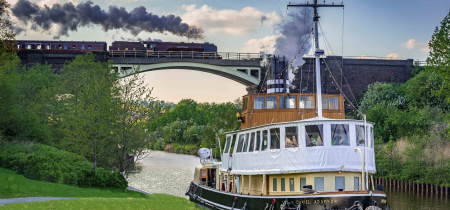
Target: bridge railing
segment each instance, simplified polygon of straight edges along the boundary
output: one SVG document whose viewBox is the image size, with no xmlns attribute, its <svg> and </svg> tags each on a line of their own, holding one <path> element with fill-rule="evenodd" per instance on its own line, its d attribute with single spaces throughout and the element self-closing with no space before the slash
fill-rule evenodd
<svg viewBox="0 0 450 210">
<path fill-rule="evenodd" d="M 116 57 L 133 57 L 138 58 L 136 57 L 153 58 L 175 58 L 198 59 L 214 59 L 235 60 L 262 60 L 263 56 L 259 53 L 245 53 L 223 52 L 204 52 L 182 51 L 156 51 L 134 50 L 110 50 L 109 55 L 111 58 Z"/>
</svg>

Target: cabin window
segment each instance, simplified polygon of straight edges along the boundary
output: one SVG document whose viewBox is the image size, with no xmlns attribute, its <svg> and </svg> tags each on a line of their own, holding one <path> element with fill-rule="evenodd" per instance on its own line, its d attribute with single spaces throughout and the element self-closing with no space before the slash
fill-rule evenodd
<svg viewBox="0 0 450 210">
<path fill-rule="evenodd" d="M 26 49 L 31 49 L 31 44 L 27 44 L 26 47 Z"/>
<path fill-rule="evenodd" d="M 329 109 L 332 110 L 339 110 L 339 101 L 337 97 L 329 97 Z"/>
<path fill-rule="evenodd" d="M 153 48 L 153 45 L 150 45 L 150 48 Z"/>
<path fill-rule="evenodd" d="M 298 127 L 296 126 L 294 127 L 287 127 L 285 128 L 286 138 L 285 147 L 288 148 L 298 147 L 298 139 L 297 141 L 298 133 Z"/>
<path fill-rule="evenodd" d="M 64 44 L 64 48 L 65 50 L 68 49 L 67 46 L 67 44 Z"/>
<path fill-rule="evenodd" d="M 306 185 L 306 178 L 300 178 L 300 190 L 304 190 L 303 189 Z"/>
<path fill-rule="evenodd" d="M 265 97 L 254 97 L 254 109 L 264 109 L 264 101 Z"/>
<path fill-rule="evenodd" d="M 36 47 L 36 49 L 41 49 L 42 48 L 41 44 L 37 44 Z"/>
<path fill-rule="evenodd" d="M 269 131 L 265 130 L 263 132 L 263 138 L 262 151 L 263 151 L 267 150 L 268 144 L 268 132 Z"/>
<path fill-rule="evenodd" d="M 85 45 L 83 44 L 81 48 L 83 50 L 85 50 Z"/>
<path fill-rule="evenodd" d="M 300 108 L 307 109 L 314 109 L 315 107 L 315 100 L 314 96 L 301 96 L 300 99 Z"/>
<path fill-rule="evenodd" d="M 315 190 L 318 191 L 324 191 L 324 177 L 315 177 Z"/>
<path fill-rule="evenodd" d="M 245 137 L 244 146 L 243 152 L 247 152 L 248 150 L 249 137 L 249 133 L 247 133 Z"/>
<path fill-rule="evenodd" d="M 250 139 L 249 152 L 253 152 L 254 151 L 255 141 L 255 132 L 251 133 Z"/>
<path fill-rule="evenodd" d="M 58 49 L 62 49 L 62 45 L 59 45 Z"/>
<path fill-rule="evenodd" d="M 242 149 L 244 141 L 245 136 L 246 135 L 243 134 L 239 135 L 239 138 L 237 150 L 236 152 L 239 153 L 237 152 L 242 152 Z"/>
<path fill-rule="evenodd" d="M 349 134 L 348 136 L 349 130 L 349 125 L 347 124 L 331 124 L 332 140 L 332 145 L 335 146 L 339 146 L 341 145 L 348 146 L 350 145 L 349 138 Z"/>
<path fill-rule="evenodd" d="M 305 126 L 305 132 L 306 146 L 309 147 L 318 146 L 322 146 L 324 145 L 323 140 L 323 125 L 309 125 Z"/>
<path fill-rule="evenodd" d="M 285 178 L 281 178 L 281 191 L 285 191 Z"/>
<path fill-rule="evenodd" d="M 370 127 L 370 142 L 371 148 L 374 148 L 374 131 L 373 127 Z"/>
<path fill-rule="evenodd" d="M 277 191 L 277 178 L 273 178 L 273 191 Z"/>
<path fill-rule="evenodd" d="M 354 177 L 354 190 L 357 191 L 359 190 L 359 177 Z"/>
<path fill-rule="evenodd" d="M 256 147 L 255 151 L 259 151 L 260 150 L 261 138 L 261 133 L 262 132 L 258 131 L 256 133 Z"/>
<path fill-rule="evenodd" d="M 267 96 L 266 99 L 266 108 L 269 109 L 276 109 L 277 107 L 277 97 L 275 96 Z"/>
<path fill-rule="evenodd" d="M 280 128 L 273 128 L 271 129 L 270 130 L 270 149 L 280 149 Z"/>
<path fill-rule="evenodd" d="M 76 49 L 76 45 L 74 45 L 73 44 L 72 49 Z"/>
<path fill-rule="evenodd" d="M 88 45 L 88 49 L 91 49 L 91 45 Z"/>
<path fill-rule="evenodd" d="M 289 181 L 290 187 L 290 191 L 295 191 L 294 178 L 290 178 Z"/>
<path fill-rule="evenodd" d="M 248 97 L 245 97 L 243 100 L 243 104 L 242 111 L 243 111 L 247 110 L 248 102 Z"/>
<path fill-rule="evenodd" d="M 335 190 L 341 189 L 345 190 L 345 177 L 335 177 Z"/>
<path fill-rule="evenodd" d="M 228 153 L 229 148 L 231 140 L 231 136 L 228 136 L 226 139 L 225 148 L 224 149 L 224 153 Z"/>
<path fill-rule="evenodd" d="M 51 49 L 51 45 L 50 44 L 46 44 L 46 49 Z"/>
<path fill-rule="evenodd" d="M 296 97 L 294 96 L 280 96 L 280 108 L 286 108 L 295 109 L 296 107 Z"/>
<path fill-rule="evenodd" d="M 16 47 L 17 49 L 21 49 L 21 45 L 19 44 L 17 44 Z"/>
<path fill-rule="evenodd" d="M 356 140 L 357 146 L 363 146 L 365 145 L 364 138 L 365 140 L 364 135 L 364 126 L 360 125 L 356 125 L 355 128 L 356 126 L 356 132 L 357 136 Z"/>
</svg>

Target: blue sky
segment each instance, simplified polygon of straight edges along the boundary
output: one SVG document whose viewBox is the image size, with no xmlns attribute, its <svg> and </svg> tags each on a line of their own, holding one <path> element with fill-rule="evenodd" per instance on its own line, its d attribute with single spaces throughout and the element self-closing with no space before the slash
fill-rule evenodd
<svg viewBox="0 0 450 210">
<path fill-rule="evenodd" d="M 388 56 L 397 59 L 405 59 L 409 58 L 422 61 L 426 59 L 428 51 L 427 43 L 430 39 L 435 28 L 450 11 L 450 0 L 431 0 L 427 1 L 413 0 L 345 0 L 344 56 L 372 56 L 383 57 Z M 221 52 L 259 52 L 261 44 L 271 44 L 278 33 L 272 26 L 282 20 L 286 10 L 287 0 L 230 0 L 224 1 L 206 0 L 95 0 L 92 2 L 106 10 L 109 5 L 116 5 L 130 10 L 141 5 L 146 7 L 148 11 L 158 15 L 174 14 L 182 17 L 184 22 L 202 27 L 205 31 L 205 40 L 216 44 Z M 176 102 L 183 98 L 192 98 L 197 101 L 208 102 L 223 102 L 230 101 L 245 94 L 245 87 L 235 82 L 222 77 L 201 72 L 176 70 L 165 70 L 145 73 L 146 82 L 155 89 L 153 94 L 160 99 Z M 324 8 L 319 10 L 322 25 L 336 55 L 342 55 L 342 30 L 343 12 L 341 8 Z M 92 26 L 88 28 L 81 28 L 76 32 L 70 32 L 68 37 L 61 37 L 60 40 L 93 40 L 111 42 L 123 38 L 134 38 L 131 34 L 122 30 L 105 32 L 97 26 Z M 29 39 L 50 40 L 57 27 L 50 31 L 31 31 L 29 25 L 23 27 L 28 28 L 27 32 L 19 35 L 16 39 Z M 149 33 L 143 32 L 137 36 L 144 39 L 149 37 L 160 39 L 164 41 L 187 41 L 187 39 L 169 34 Z M 51 0 L 37 1 L 30 0 L 41 6 L 68 2 Z M 261 24 L 260 19 L 262 15 L 269 17 L 265 23 Z M 82 0 L 71 0 L 74 4 L 78 4 Z M 15 4 L 17 0 L 8 0 L 11 4 Z M 303 3 L 306 1 L 291 1 L 295 3 Z M 320 41 L 323 47 L 322 38 Z"/>
</svg>

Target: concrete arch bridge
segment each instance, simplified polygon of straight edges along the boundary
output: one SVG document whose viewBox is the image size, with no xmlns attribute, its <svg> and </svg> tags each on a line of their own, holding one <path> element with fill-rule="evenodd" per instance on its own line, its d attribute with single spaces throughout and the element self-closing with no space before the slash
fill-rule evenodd
<svg viewBox="0 0 450 210">
<path fill-rule="evenodd" d="M 109 58 L 113 61 L 115 67 L 116 67 L 123 72 L 121 76 L 124 77 L 128 76 L 133 73 L 133 68 L 137 68 L 139 65 L 139 72 L 145 72 L 150 71 L 171 69 L 194 70 L 215 74 L 235 81 L 247 86 L 255 85 L 259 85 L 262 78 L 262 73 L 260 64 L 261 56 L 259 53 L 217 53 L 221 55 L 220 58 L 213 58 L 209 57 L 205 58 L 191 57 L 187 56 L 183 57 L 178 56 L 168 57 L 113 57 Z"/>
</svg>

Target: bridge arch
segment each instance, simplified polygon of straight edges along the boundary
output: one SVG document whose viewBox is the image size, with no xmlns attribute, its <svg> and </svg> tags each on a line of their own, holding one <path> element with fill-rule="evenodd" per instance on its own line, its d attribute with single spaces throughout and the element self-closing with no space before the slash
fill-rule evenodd
<svg viewBox="0 0 450 210">
<path fill-rule="evenodd" d="M 225 60 L 199 60 L 201 62 L 181 60 L 176 60 L 172 59 L 164 61 L 158 58 L 158 62 L 133 62 L 124 64 L 124 62 L 115 62 L 114 66 L 121 70 L 121 77 L 125 77 L 134 73 L 133 69 L 139 67 L 139 73 L 158 70 L 174 69 L 189 70 L 193 70 L 205 72 L 221 76 L 230 79 L 246 86 L 257 85 L 260 83 L 261 75 L 261 68 L 259 65 L 259 61 L 253 61 L 252 63 L 246 62 L 232 62 Z M 147 59 L 142 61 L 149 61 Z"/>
</svg>

